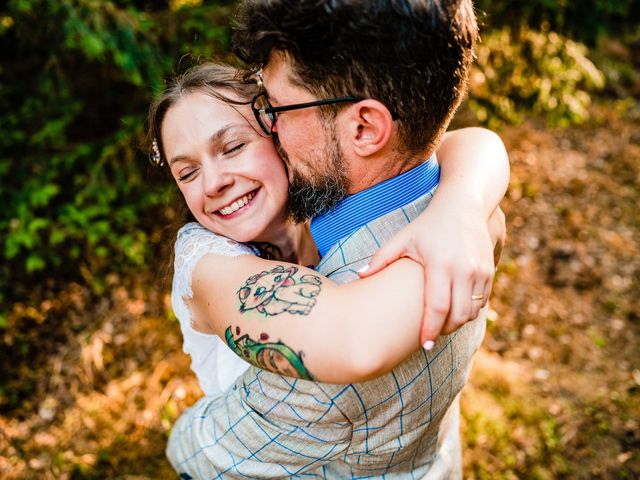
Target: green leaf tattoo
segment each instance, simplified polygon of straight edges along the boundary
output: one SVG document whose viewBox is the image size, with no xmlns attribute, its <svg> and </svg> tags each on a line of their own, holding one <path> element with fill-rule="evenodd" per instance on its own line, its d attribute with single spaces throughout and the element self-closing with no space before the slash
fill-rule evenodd
<svg viewBox="0 0 640 480">
<path fill-rule="evenodd" d="M 320 293 L 322 281 L 319 276 L 307 274 L 298 278 L 294 277 L 298 269 L 292 265 L 285 270 L 284 266 L 277 266 L 268 272 L 264 271 L 249 278 L 237 293 L 240 301 L 239 311 L 243 313 L 254 310 L 267 316 L 271 316 L 286 312 L 293 314 L 308 315 L 316 302 L 315 297 Z"/>
<path fill-rule="evenodd" d="M 225 330 L 225 335 L 228 346 L 238 355 L 250 363 L 262 369 L 288 376 L 309 380 L 314 379 L 304 365 L 302 359 L 302 353 L 296 353 L 289 347 L 280 341 L 275 343 L 271 342 L 266 342 L 268 335 L 263 333 L 260 340 L 252 340 L 247 334 L 235 339 L 230 326 Z M 236 326 L 236 332 L 240 334 L 240 328 Z"/>
</svg>

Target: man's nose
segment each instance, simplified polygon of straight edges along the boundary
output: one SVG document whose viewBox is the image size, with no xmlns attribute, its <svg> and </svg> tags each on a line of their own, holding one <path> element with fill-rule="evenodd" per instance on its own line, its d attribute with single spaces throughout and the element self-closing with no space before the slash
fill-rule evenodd
<svg viewBox="0 0 640 480">
<path fill-rule="evenodd" d="M 211 163 L 203 168 L 203 191 L 206 196 L 215 196 L 219 195 L 232 186 L 234 182 L 234 175 L 214 162 Z"/>
</svg>

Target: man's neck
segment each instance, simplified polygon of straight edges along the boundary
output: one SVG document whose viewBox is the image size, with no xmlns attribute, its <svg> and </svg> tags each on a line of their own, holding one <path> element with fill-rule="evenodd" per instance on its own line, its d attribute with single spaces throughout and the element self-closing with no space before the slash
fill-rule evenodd
<svg viewBox="0 0 640 480">
<path fill-rule="evenodd" d="M 430 158 L 424 160 L 414 168 L 375 184 L 347 197 L 329 211 L 314 218 L 311 223 L 311 231 L 318 247 L 321 256 L 325 255 L 338 240 L 347 236 L 352 232 L 371 221 L 404 206 L 433 191 L 438 184 L 440 170 L 435 155 Z"/>
<path fill-rule="evenodd" d="M 350 170 L 350 175 L 352 182 L 349 189 L 349 195 L 354 194 L 402 174 L 416 167 L 424 162 L 433 152 L 430 150 L 426 151 L 416 155 L 406 155 L 396 152 L 387 155 L 372 159 L 359 159 L 353 162 L 356 165 Z"/>
</svg>

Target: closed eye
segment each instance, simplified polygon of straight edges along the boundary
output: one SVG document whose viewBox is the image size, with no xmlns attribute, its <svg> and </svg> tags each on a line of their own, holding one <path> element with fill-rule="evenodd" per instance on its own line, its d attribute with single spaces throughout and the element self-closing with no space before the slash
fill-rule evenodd
<svg viewBox="0 0 640 480">
<path fill-rule="evenodd" d="M 181 182 L 186 182 L 194 178 L 194 174 L 197 172 L 197 168 L 193 170 L 188 172 L 184 174 L 178 176 L 178 180 Z"/>
<path fill-rule="evenodd" d="M 246 145 L 246 143 L 240 143 L 236 144 L 233 144 L 228 147 L 224 147 L 227 148 L 223 151 L 223 155 L 229 155 L 238 152 L 243 149 Z"/>
</svg>

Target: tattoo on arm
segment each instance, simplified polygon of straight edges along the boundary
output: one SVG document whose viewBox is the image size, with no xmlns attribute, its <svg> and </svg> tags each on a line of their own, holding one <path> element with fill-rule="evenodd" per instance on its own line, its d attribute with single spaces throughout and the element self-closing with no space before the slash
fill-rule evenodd
<svg viewBox="0 0 640 480">
<path fill-rule="evenodd" d="M 256 311 L 266 316 L 273 316 L 286 312 L 291 314 L 308 315 L 316 303 L 316 298 L 321 290 L 322 280 L 316 275 L 296 275 L 298 268 L 291 266 L 287 268 L 280 265 L 268 271 L 264 271 L 247 279 L 244 285 L 237 292 L 240 303 L 239 311 L 243 313 Z M 302 361 L 302 352 L 297 353 L 281 341 L 270 343 L 268 334 L 262 332 L 259 339 L 251 339 L 248 334 L 240 335 L 240 327 L 236 327 L 236 339 L 230 326 L 225 331 L 226 343 L 239 356 L 257 367 L 273 372 L 302 379 L 314 380 Z"/>
<path fill-rule="evenodd" d="M 249 278 L 237 293 L 240 301 L 239 312 L 244 313 L 251 310 L 255 310 L 267 316 L 288 312 L 292 314 L 308 315 L 316 302 L 315 297 L 320 293 L 322 281 L 318 276 L 309 274 L 300 276 L 295 275 L 298 269 L 292 266 L 285 269 L 284 266 L 277 266 L 268 272 L 264 271 Z"/>
<path fill-rule="evenodd" d="M 313 380 L 313 378 L 302 362 L 302 352 L 297 353 L 282 342 L 268 342 L 269 337 L 266 333 L 262 333 L 259 340 L 252 340 L 247 333 L 235 339 L 230 326 L 225 330 L 225 335 L 228 346 L 239 356 L 254 365 L 265 370 L 293 377 L 309 380 Z M 236 334 L 240 335 L 240 328 L 236 326 Z"/>
</svg>

